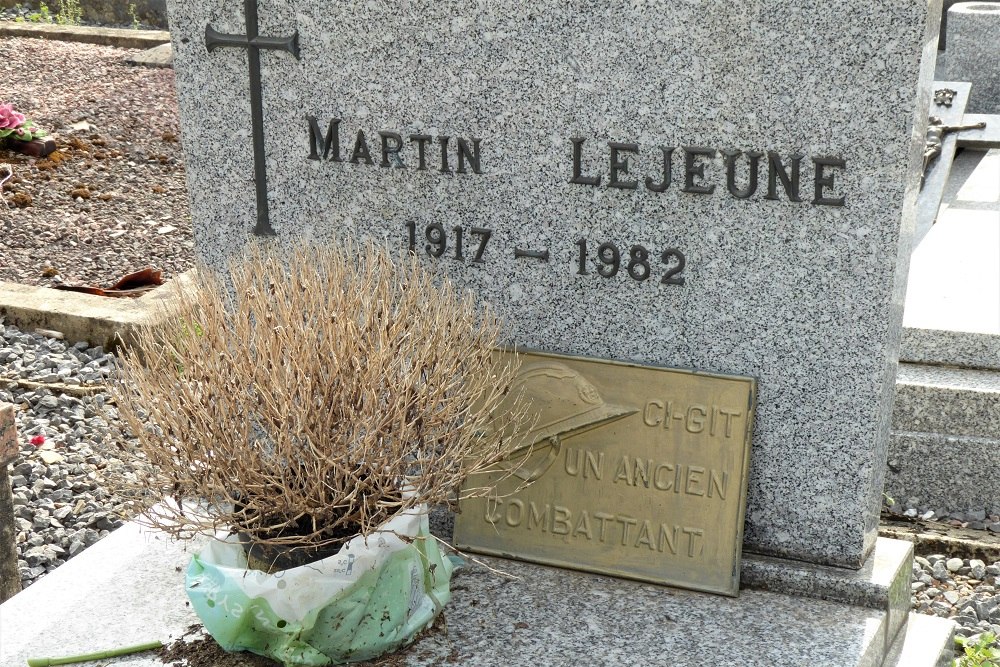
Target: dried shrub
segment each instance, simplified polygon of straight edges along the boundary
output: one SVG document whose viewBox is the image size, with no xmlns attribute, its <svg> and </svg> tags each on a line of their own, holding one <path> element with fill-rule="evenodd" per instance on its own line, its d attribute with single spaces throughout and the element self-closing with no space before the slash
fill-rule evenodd
<svg viewBox="0 0 1000 667">
<path fill-rule="evenodd" d="M 360 533 L 367 534 L 389 518 L 420 503 L 453 503 L 462 482 L 508 456 L 521 442 L 505 434 L 519 432 L 520 411 L 495 410 L 508 393 L 516 368 L 495 363 L 500 322 L 446 282 L 438 283 L 411 258 L 393 261 L 383 248 L 367 245 L 339 250 L 308 246 L 282 253 L 254 248 L 229 270 L 231 290 L 206 268 L 199 269 L 198 288 L 184 295 L 162 325 L 139 332 L 136 346 L 123 356 L 113 391 L 120 412 L 156 474 L 140 481 L 147 505 L 170 498 L 145 520 L 179 537 L 231 528 L 262 544 L 290 547 L 323 546 Z M 466 483 L 462 497 L 488 493 L 492 490 Z"/>
</svg>

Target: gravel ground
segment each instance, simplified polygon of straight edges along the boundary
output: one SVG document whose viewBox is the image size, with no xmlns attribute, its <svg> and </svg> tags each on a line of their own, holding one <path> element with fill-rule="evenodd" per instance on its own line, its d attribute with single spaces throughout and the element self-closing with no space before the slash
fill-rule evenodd
<svg viewBox="0 0 1000 667">
<path fill-rule="evenodd" d="M 133 515 L 130 502 L 109 490 L 106 475 L 125 471 L 125 464 L 115 455 L 128 443 L 114 423 L 115 408 L 106 404 L 107 396 L 101 389 L 112 371 L 115 358 L 100 347 L 89 347 L 85 342 L 74 345 L 0 325 L 0 401 L 15 404 L 21 452 L 8 469 L 12 489 L 22 587 L 26 587 L 123 524 L 121 518 Z"/>
<path fill-rule="evenodd" d="M 39 39 L 0 37 L 0 81 L 9 82 L 0 89 L 0 101 L 9 103 L 51 133 L 59 149 L 47 158 L 35 159 L 0 147 L 0 164 L 9 164 L 14 172 L 0 192 L 0 280 L 44 286 L 56 282 L 108 286 L 125 274 L 150 266 L 163 270 L 166 279 L 193 266 L 193 245 L 179 135 L 179 124 L 173 70 L 125 66 L 124 58 L 137 50 Z"/>
</svg>

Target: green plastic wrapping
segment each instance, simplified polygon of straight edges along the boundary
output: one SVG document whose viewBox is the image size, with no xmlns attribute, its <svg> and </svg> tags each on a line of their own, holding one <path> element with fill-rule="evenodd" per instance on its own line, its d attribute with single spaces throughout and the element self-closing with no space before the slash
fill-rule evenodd
<svg viewBox="0 0 1000 667">
<path fill-rule="evenodd" d="M 395 517 L 370 536 L 352 539 L 335 556 L 271 574 L 247 568 L 246 554 L 235 537 L 214 540 L 192 559 L 186 574 L 186 591 L 207 632 L 227 651 L 250 651 L 282 662 L 286 667 L 335 665 L 366 660 L 401 648 L 431 624 L 450 597 L 451 560 L 442 557 L 437 541 L 430 536 L 426 513 L 413 512 Z"/>
</svg>

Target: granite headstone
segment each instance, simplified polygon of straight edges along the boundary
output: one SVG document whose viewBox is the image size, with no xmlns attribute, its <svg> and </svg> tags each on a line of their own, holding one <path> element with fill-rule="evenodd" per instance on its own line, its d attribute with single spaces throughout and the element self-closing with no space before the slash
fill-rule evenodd
<svg viewBox="0 0 1000 667">
<path fill-rule="evenodd" d="M 954 5 L 948 11 L 948 46 L 945 67 L 948 79 L 955 81 L 966 81 L 972 84 L 966 111 L 975 114 L 1000 114 L 1000 72 L 995 64 L 1000 56 L 1000 2 L 962 2 Z"/>
<path fill-rule="evenodd" d="M 744 540 L 747 551 L 858 568 L 874 545 L 881 498 L 903 297 L 930 89 L 929 82 L 936 22 L 925 31 L 928 4 L 919 0 L 848 0 L 834 5 L 775 2 L 685 3 L 661 1 L 448 3 L 413 0 L 401 3 L 170 0 L 169 7 L 197 252 L 208 265 L 221 267 L 255 232 L 288 243 L 303 236 L 333 245 L 348 237 L 371 237 L 417 252 L 426 264 L 494 305 L 509 325 L 509 342 L 545 351 L 756 377 L 760 381 Z"/>
</svg>

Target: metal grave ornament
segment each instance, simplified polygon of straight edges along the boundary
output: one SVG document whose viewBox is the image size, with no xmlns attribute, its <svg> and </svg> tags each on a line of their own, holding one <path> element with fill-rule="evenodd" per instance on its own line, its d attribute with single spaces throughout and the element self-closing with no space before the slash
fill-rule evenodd
<svg viewBox="0 0 1000 667">
<path fill-rule="evenodd" d="M 254 176 L 257 216 L 254 234 L 261 236 L 272 236 L 276 234 L 270 224 L 265 156 L 264 119 L 260 53 L 262 49 L 288 52 L 298 61 L 300 54 L 297 29 L 292 35 L 279 37 L 267 37 L 258 35 L 259 26 L 257 0 L 244 0 L 247 31 L 245 35 L 219 33 L 210 24 L 205 27 L 205 44 L 208 54 L 221 47 L 246 49 L 248 56 L 250 88 L 249 92 L 253 146 Z"/>
<path fill-rule="evenodd" d="M 540 353 L 520 353 L 521 366 L 508 407 L 525 406 L 532 417 L 521 448 L 490 474 L 469 481 L 473 486 L 497 486 L 493 497 L 463 499 L 453 538 L 460 549 L 734 596 L 738 591 L 750 447 L 756 392 L 755 379 Z"/>
</svg>

